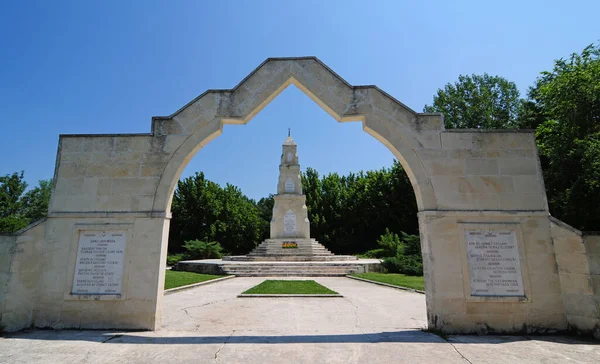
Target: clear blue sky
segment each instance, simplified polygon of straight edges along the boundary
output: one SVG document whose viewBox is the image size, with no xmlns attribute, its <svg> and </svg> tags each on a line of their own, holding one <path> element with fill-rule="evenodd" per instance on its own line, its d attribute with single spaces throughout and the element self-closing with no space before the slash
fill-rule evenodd
<svg viewBox="0 0 600 364">
<path fill-rule="evenodd" d="M 463 74 L 488 72 L 515 81 L 523 95 L 541 71 L 551 69 L 554 59 L 569 55 L 600 39 L 600 1 L 352 1 L 348 0 L 308 1 L 154 1 L 4 1 L 0 6 L 0 95 L 2 142 L 0 146 L 0 176 L 24 169 L 27 181 L 32 185 L 53 175 L 59 133 L 149 133 L 152 115 L 169 115 L 209 88 L 231 88 L 268 57 L 315 55 L 353 85 L 375 84 L 419 112 L 439 88 Z M 321 173 L 367 170 L 391 165 L 394 156 L 356 123 L 338 124 L 298 90 L 290 87 L 245 126 L 226 126 L 223 134 L 199 152 L 185 170 L 184 176 L 200 170 L 217 183 L 232 182 L 254 199 L 275 191 L 280 150 L 289 126 L 299 146 L 300 164 L 316 168 Z"/>
</svg>

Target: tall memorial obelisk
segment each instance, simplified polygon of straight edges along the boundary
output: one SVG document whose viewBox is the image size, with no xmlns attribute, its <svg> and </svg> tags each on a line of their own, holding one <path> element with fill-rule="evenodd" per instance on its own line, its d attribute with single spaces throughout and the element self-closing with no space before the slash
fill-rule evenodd
<svg viewBox="0 0 600 364">
<path fill-rule="evenodd" d="M 302 188 L 299 163 L 296 144 L 288 131 L 288 136 L 284 143 L 279 168 L 279 176 L 277 188 L 277 193 L 274 197 L 273 215 L 270 225 L 270 239 L 310 239 L 310 225 L 306 205 L 306 197 L 302 192 Z"/>
</svg>

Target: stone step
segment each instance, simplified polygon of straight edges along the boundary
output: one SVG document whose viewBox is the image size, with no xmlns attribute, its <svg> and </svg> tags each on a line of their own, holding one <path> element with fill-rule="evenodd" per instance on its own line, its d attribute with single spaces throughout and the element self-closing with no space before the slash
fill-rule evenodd
<svg viewBox="0 0 600 364">
<path fill-rule="evenodd" d="M 178 263 L 173 269 L 180 271 L 188 271 L 209 274 L 228 274 L 240 276 L 341 276 L 352 273 L 359 273 L 373 271 L 380 271 L 381 267 L 379 260 L 373 259 L 368 259 L 356 260 L 355 256 L 309 257 L 294 257 L 298 261 L 282 260 L 266 261 L 262 259 L 276 259 L 281 257 L 261 257 L 235 256 L 233 257 L 226 257 L 222 260 L 215 259 L 211 260 L 183 261 Z M 337 258 L 349 260 L 332 260 Z M 245 259 L 257 259 L 253 260 L 244 261 Z M 241 260 L 235 262 L 236 258 Z M 311 259 L 320 259 L 314 261 Z"/>
<path fill-rule="evenodd" d="M 292 251 L 286 250 L 282 251 L 272 250 L 267 250 L 269 251 L 265 251 L 253 252 L 247 255 L 250 255 L 248 256 L 267 255 L 334 255 L 330 252 L 324 251 L 316 251 L 296 250 Z"/>
<path fill-rule="evenodd" d="M 223 257 L 223 261 L 291 261 L 289 262 L 298 261 L 356 261 L 358 258 L 354 256 L 346 256 L 324 255 L 281 255 L 277 254 L 275 255 L 266 255 L 254 256 L 250 255 L 244 256 L 229 256 Z"/>
</svg>

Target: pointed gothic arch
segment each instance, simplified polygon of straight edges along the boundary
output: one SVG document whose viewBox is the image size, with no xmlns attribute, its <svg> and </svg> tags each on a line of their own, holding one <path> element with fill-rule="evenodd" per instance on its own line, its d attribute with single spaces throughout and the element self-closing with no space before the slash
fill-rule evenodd
<svg viewBox="0 0 600 364">
<path fill-rule="evenodd" d="M 436 207 L 435 194 L 425 168 L 415 149 L 441 148 L 439 133 L 444 129 L 441 115 L 415 112 L 375 86 L 352 86 L 315 57 L 295 58 L 269 58 L 231 90 L 208 90 L 168 117 L 153 117 L 153 126 L 157 129 L 172 131 L 166 136 L 180 141 L 162 173 L 152 211 L 168 211 L 175 186 L 186 165 L 197 152 L 210 141 L 220 135 L 224 124 L 246 124 L 269 103 L 290 85 L 294 85 L 314 101 L 338 122 L 361 121 L 364 130 L 385 145 L 400 162 L 408 175 L 415 193 L 419 211 L 432 210 Z"/>
</svg>

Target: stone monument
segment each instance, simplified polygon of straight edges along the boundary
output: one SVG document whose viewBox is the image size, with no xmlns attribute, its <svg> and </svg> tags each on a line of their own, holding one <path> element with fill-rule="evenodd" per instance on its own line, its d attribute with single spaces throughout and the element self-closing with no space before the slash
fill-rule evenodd
<svg viewBox="0 0 600 364">
<path fill-rule="evenodd" d="M 292 138 L 288 128 L 288 138 L 283 142 L 281 159 L 279 167 L 279 176 L 277 188 L 277 193 L 274 197 L 274 204 L 272 218 L 270 225 L 270 238 L 263 242 L 246 256 L 238 256 L 224 257 L 223 260 L 268 261 L 272 260 L 283 261 L 324 261 L 357 260 L 356 256 L 342 256 L 333 254 L 314 239 L 310 239 L 310 225 L 306 203 L 306 196 L 302 193 L 302 189 L 299 160 L 297 152 L 297 145 Z"/>
<path fill-rule="evenodd" d="M 166 258 L 173 192 L 187 163 L 202 148 L 221 134 L 226 124 L 246 124 L 287 87 L 294 84 L 338 122 L 361 122 L 364 131 L 386 146 L 401 163 L 413 187 L 417 203 L 422 252 L 429 328 L 449 334 L 483 332 L 508 333 L 574 329 L 584 333 L 600 332 L 600 276 L 600 234 L 581 232 L 550 216 L 534 132 L 518 130 L 445 130 L 442 115 L 415 112 L 376 86 L 352 85 L 315 57 L 268 58 L 232 89 L 209 89 L 170 116 L 153 116 L 150 133 L 86 135 L 60 135 L 48 217 L 12 234 L 0 234 L 0 325 L 6 333 L 32 327 L 111 329 L 158 329 L 161 323 Z M 334 256 L 310 238 L 305 210 L 289 207 L 303 205 L 290 190 L 301 196 L 298 168 L 291 165 L 283 155 L 282 175 L 273 225 L 274 236 L 241 260 L 206 260 L 188 263 L 237 275 L 295 274 L 330 275 L 370 269 L 364 259 L 336 262 L 343 257 Z"/>
</svg>

